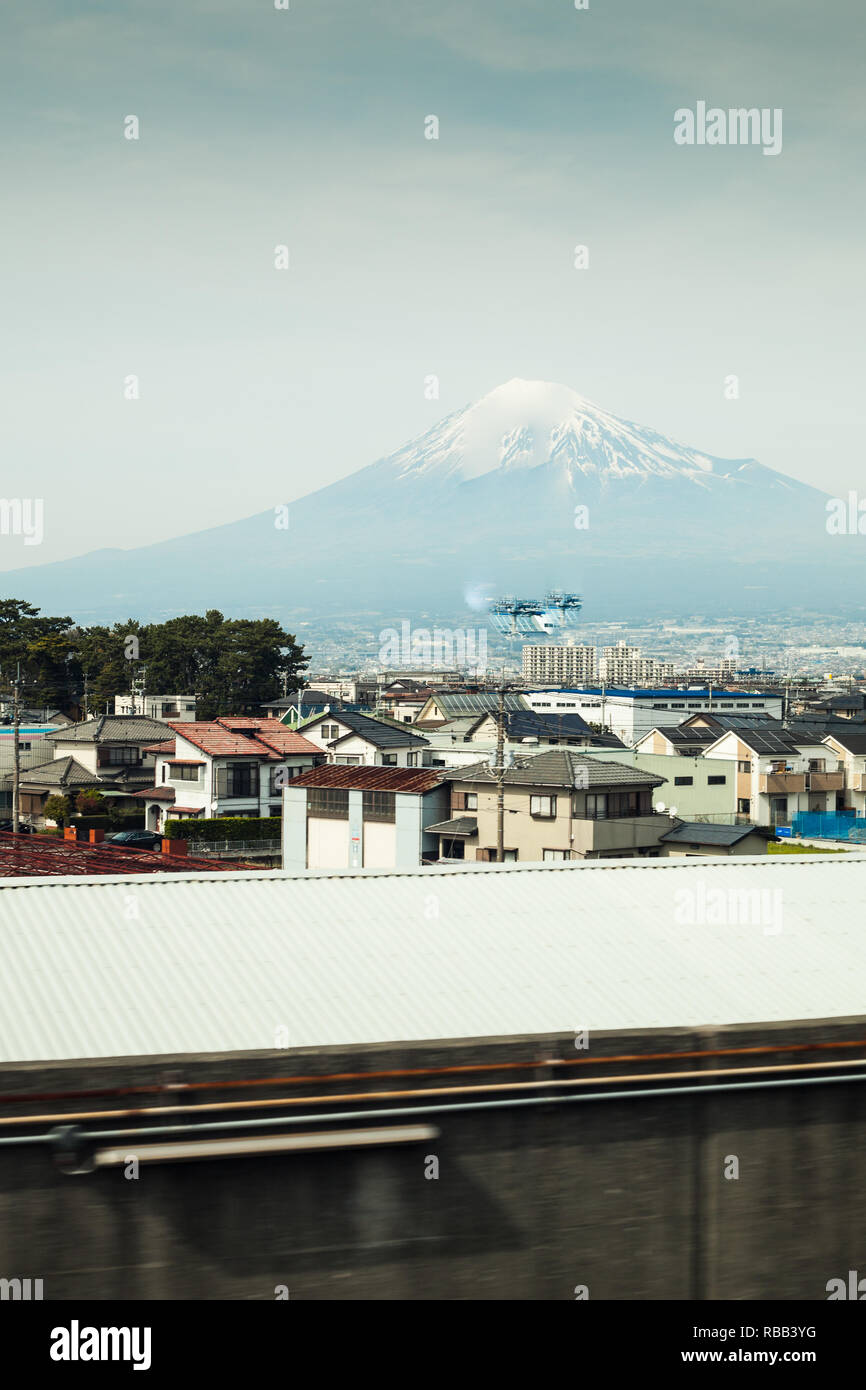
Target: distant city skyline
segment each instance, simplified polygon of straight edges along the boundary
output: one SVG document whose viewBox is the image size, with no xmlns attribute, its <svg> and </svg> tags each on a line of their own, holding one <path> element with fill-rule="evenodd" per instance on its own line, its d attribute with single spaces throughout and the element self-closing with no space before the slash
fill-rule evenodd
<svg viewBox="0 0 866 1390">
<path fill-rule="evenodd" d="M 0 67 L 4 147 L 4 496 L 44 499 L 43 543 L 0 536 L 0 570 L 41 564 L 105 547 L 137 547 L 240 519 L 301 497 L 386 455 L 442 418 L 515 376 L 564 384 L 609 411 L 723 458 L 747 457 L 843 497 L 862 477 L 862 179 L 862 100 L 854 0 L 794 12 L 784 0 L 699 8 L 688 0 L 546 7 L 454 0 L 410 8 L 398 0 L 245 6 L 238 0 L 104 4 L 6 6 Z M 687 148 L 674 142 L 675 112 L 699 104 L 783 111 L 785 143 L 774 159 L 751 147 Z M 275 247 L 286 245 L 290 268 L 275 269 Z M 136 376 L 140 399 L 124 400 L 124 382 Z M 124 135 L 134 115 L 139 139 Z"/>
</svg>

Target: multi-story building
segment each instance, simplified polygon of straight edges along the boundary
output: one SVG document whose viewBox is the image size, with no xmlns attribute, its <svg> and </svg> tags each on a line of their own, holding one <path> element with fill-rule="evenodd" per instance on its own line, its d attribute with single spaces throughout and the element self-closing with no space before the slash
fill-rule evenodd
<svg viewBox="0 0 866 1390">
<path fill-rule="evenodd" d="M 656 685 L 673 678 L 673 665 L 644 656 L 640 649 L 620 640 L 615 645 L 602 648 L 598 666 L 600 682 L 621 686 L 639 686 Z"/>
<path fill-rule="evenodd" d="M 32 817 L 40 818 L 47 797 L 52 794 L 70 795 L 81 790 L 94 789 L 113 800 L 119 808 L 127 806 L 135 808 L 137 802 L 127 800 L 153 781 L 154 757 L 149 745 L 171 733 L 168 724 L 140 714 L 120 717 L 108 715 L 60 727 L 45 738 L 53 753 L 52 759 L 27 768 L 21 779 L 21 812 Z"/>
<path fill-rule="evenodd" d="M 595 646 L 574 644 L 556 645 L 537 644 L 522 646 L 522 668 L 524 681 L 533 683 L 570 685 L 595 682 L 597 678 L 597 657 Z"/>
<path fill-rule="evenodd" d="M 683 722 L 688 716 L 701 712 L 718 712 L 723 715 L 739 714 L 744 711 L 751 716 L 761 714 L 778 719 L 782 711 L 782 696 L 759 692 L 683 687 L 670 687 L 653 689 L 598 686 L 559 690 L 529 690 L 522 693 L 531 709 L 554 713 L 577 712 L 589 723 L 611 731 L 632 747 L 653 728 Z"/>
</svg>

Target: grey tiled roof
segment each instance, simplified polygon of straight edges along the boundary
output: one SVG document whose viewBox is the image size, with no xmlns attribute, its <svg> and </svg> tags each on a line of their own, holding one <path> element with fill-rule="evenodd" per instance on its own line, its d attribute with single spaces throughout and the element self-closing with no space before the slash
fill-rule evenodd
<svg viewBox="0 0 866 1390">
<path fill-rule="evenodd" d="M 364 715 L 342 710 L 332 712 L 333 719 L 350 729 L 352 734 L 361 737 L 378 748 L 400 748 L 408 746 L 428 746 L 427 740 L 418 734 L 410 733 L 408 727 L 380 721 Z M 323 716 L 326 721 L 331 716 Z M 335 743 L 343 741 L 339 738 Z"/>
<path fill-rule="evenodd" d="M 530 757 L 518 757 L 505 773 L 504 782 L 508 785 L 574 787 L 577 783 L 577 772 L 581 772 L 580 783 L 582 788 L 620 785 L 653 787 L 663 784 L 664 778 L 631 766 L 593 757 L 588 757 L 564 748 L 554 748 Z M 495 777 L 488 763 L 480 762 L 467 767 L 451 769 L 446 775 L 450 781 L 495 782 Z"/>
<path fill-rule="evenodd" d="M 753 824 L 739 825 L 730 825 L 694 822 L 684 822 L 660 837 L 662 841 L 670 843 L 683 843 L 712 846 L 731 846 L 753 833 L 761 834 L 768 838 L 773 838 L 773 831 Z"/>
<path fill-rule="evenodd" d="M 469 838 L 477 834 L 477 821 L 475 817 L 464 816 L 454 818 L 437 824 L 425 826 L 425 832 L 461 838 Z"/>
<path fill-rule="evenodd" d="M 106 742 L 152 743 L 172 737 L 173 731 L 168 724 L 143 715 L 125 716 L 103 715 L 77 724 L 64 726 L 46 737 L 65 742 L 99 743 Z"/>
<path fill-rule="evenodd" d="M 69 787 L 75 786 L 90 787 L 98 786 L 101 779 L 74 759 L 71 754 L 27 769 L 21 774 L 21 785 Z"/>
</svg>

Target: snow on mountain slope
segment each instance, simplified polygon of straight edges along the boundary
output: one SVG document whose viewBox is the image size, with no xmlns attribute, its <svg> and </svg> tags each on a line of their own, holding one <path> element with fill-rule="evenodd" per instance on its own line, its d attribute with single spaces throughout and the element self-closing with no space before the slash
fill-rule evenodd
<svg viewBox="0 0 866 1390">
<path fill-rule="evenodd" d="M 533 469 L 549 463 L 561 466 L 564 471 L 605 482 L 651 478 L 684 479 L 704 485 L 710 476 L 727 477 L 745 466 L 743 461 L 727 462 L 677 443 L 652 430 L 615 417 L 564 386 L 516 378 L 490 392 L 475 404 L 453 413 L 373 467 L 390 471 L 395 481 L 407 483 L 419 480 L 461 482 L 474 480 L 498 470 Z"/>
</svg>

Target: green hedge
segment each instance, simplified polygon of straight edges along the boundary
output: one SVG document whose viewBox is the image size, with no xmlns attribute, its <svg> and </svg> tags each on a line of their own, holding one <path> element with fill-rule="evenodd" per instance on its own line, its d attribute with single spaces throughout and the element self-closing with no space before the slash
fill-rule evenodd
<svg viewBox="0 0 866 1390">
<path fill-rule="evenodd" d="M 258 818 L 227 817 L 221 818 L 183 820 L 167 820 L 163 833 L 167 839 L 218 841 L 280 840 L 282 821 L 280 817 Z"/>
<path fill-rule="evenodd" d="M 72 819 L 70 823 L 76 829 L 82 831 L 87 831 L 91 829 L 102 829 L 107 831 L 111 825 L 109 814 L 82 815 L 75 815 Z"/>
</svg>

